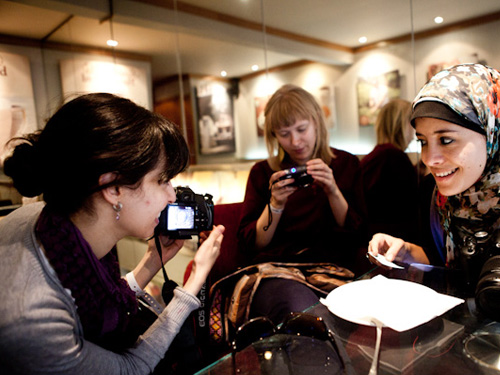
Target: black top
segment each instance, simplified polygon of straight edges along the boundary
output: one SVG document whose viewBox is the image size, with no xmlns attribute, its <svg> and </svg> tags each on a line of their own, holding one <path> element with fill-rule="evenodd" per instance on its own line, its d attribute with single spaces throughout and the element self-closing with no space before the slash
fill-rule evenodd
<svg viewBox="0 0 500 375">
<path fill-rule="evenodd" d="M 371 153 L 364 157 L 361 161 L 362 176 L 364 187 L 365 201 L 368 213 L 369 227 L 369 238 L 377 233 L 385 233 L 412 242 L 416 241 L 416 236 L 418 224 L 418 181 L 417 172 L 406 153 L 389 143 L 377 145 Z"/>
</svg>

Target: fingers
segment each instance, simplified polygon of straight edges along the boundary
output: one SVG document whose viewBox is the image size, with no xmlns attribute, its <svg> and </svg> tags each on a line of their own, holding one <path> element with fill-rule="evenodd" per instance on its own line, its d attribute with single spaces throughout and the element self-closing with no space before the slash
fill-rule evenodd
<svg viewBox="0 0 500 375">
<path fill-rule="evenodd" d="M 386 244 L 385 237 L 386 235 L 379 233 L 378 233 L 374 235 L 370 241 L 368 246 L 368 250 L 372 255 L 377 256 L 380 252 L 382 255 L 385 251 Z"/>
<path fill-rule="evenodd" d="M 224 233 L 225 229 L 226 228 L 222 225 L 216 225 L 218 226 L 214 226 L 214 228 L 211 233 L 211 236 L 213 233 L 216 236 L 218 236 Z M 214 233 L 215 231 L 215 234 Z"/>
<path fill-rule="evenodd" d="M 168 236 L 160 235 L 159 237 L 162 248 L 168 247 L 173 244 L 176 240 L 169 237 Z"/>
<path fill-rule="evenodd" d="M 284 171 L 280 171 L 273 174 L 270 179 L 270 184 L 271 196 L 272 204 L 277 208 L 282 208 L 285 204 L 288 198 L 291 194 L 297 190 L 297 187 L 289 186 L 294 182 L 294 178 L 278 181 L 279 178 L 286 174 Z"/>
<path fill-rule="evenodd" d="M 224 235 L 223 234 L 226 228 L 222 225 L 216 225 L 213 229 L 207 239 L 202 244 L 199 248 L 195 256 L 194 260 L 196 265 L 200 268 L 202 268 L 202 271 L 208 273 L 220 253 L 220 249 Z"/>
<path fill-rule="evenodd" d="M 367 253 L 367 257 L 371 263 L 376 265 L 382 268 L 387 269 L 389 269 L 392 268 L 385 265 L 378 260 L 381 258 L 377 258 L 369 252 Z"/>
<path fill-rule="evenodd" d="M 377 233 L 373 237 L 368 246 L 368 251 L 375 256 L 382 254 L 388 260 L 392 262 L 403 252 L 403 255 L 406 250 L 405 247 L 405 243 L 402 239 L 393 237 L 387 234 Z"/>
<path fill-rule="evenodd" d="M 315 181 L 324 187 L 326 193 L 332 192 L 336 191 L 337 187 L 335 179 L 333 175 L 332 169 L 325 163 L 320 159 L 314 159 L 307 162 L 307 173 L 311 175 Z"/>
<path fill-rule="evenodd" d="M 215 236 L 214 241 L 214 248 L 215 246 L 217 252 L 217 256 L 219 255 L 220 251 L 220 249 L 224 236 L 223 234 L 225 230 L 225 227 L 222 225 L 218 225 L 217 228 L 216 226 L 212 232 L 212 233 Z"/>
<path fill-rule="evenodd" d="M 153 263 L 150 268 L 155 268 L 160 269 L 161 265 L 166 263 L 170 260 L 177 254 L 184 244 L 184 240 L 178 239 L 174 240 L 166 236 L 160 236 L 159 240 L 161 248 L 161 260 L 158 254 L 158 250 L 154 239 L 148 240 L 148 253 L 155 254 L 147 259 L 152 259 Z"/>
<path fill-rule="evenodd" d="M 393 242 L 385 254 L 385 258 L 391 262 L 395 260 L 402 251 L 404 246 L 404 242 L 402 240 L 398 239 L 396 240 L 398 241 Z"/>
<path fill-rule="evenodd" d="M 286 175 L 286 172 L 283 170 L 280 171 L 276 172 L 271 175 L 269 183 L 270 183 L 269 188 L 270 186 L 270 190 L 274 184 L 278 184 L 279 183 L 278 179 Z M 281 182 L 283 182 L 282 180 Z"/>
<path fill-rule="evenodd" d="M 184 242 L 184 240 L 177 239 L 173 241 L 167 246 L 163 246 L 162 244 L 162 259 L 164 264 L 174 257 L 180 250 L 183 246 Z"/>
<path fill-rule="evenodd" d="M 222 225 L 218 225 L 213 227 L 213 229 L 207 239 L 203 242 L 202 246 L 200 246 L 200 250 L 202 248 L 218 252 L 223 239 L 223 234 L 226 228 Z"/>
<path fill-rule="evenodd" d="M 208 235 L 209 236 L 211 232 L 209 231 L 202 231 L 201 233 L 200 231 L 199 238 L 200 244 L 204 242 L 204 241 L 208 239 Z"/>
</svg>

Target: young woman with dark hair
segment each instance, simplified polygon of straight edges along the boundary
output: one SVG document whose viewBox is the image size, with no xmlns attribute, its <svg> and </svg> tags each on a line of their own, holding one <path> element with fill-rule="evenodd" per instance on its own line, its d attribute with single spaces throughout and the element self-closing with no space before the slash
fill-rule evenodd
<svg viewBox="0 0 500 375">
<path fill-rule="evenodd" d="M 162 266 L 173 257 L 182 246 L 182 240 L 173 241 L 161 235 L 162 258 L 158 254 L 154 241 L 149 241 L 147 252 L 137 267 L 125 279 L 121 278 L 117 261 L 112 251 L 118 241 L 126 236 L 148 238 L 152 236 L 162 210 L 177 199 L 170 180 L 188 165 L 188 149 L 182 135 L 174 124 L 126 99 L 109 94 L 96 94 L 81 96 L 65 104 L 48 122 L 43 130 L 12 141 L 13 153 L 4 163 L 5 174 L 12 177 L 14 185 L 22 195 L 29 197 L 42 195 L 45 202 L 30 204 L 17 210 L 0 221 L 0 271 L 9 285 L 1 288 L 0 327 L 0 368 L 4 373 L 77 374 L 150 374 L 162 358 L 186 318 L 200 303 L 196 297 L 218 254 L 224 227 L 216 227 L 197 252 L 190 278 L 183 287 L 175 289 L 173 298 L 154 323 L 139 338 L 130 332 L 136 332 L 137 301 L 135 293 L 145 287 Z"/>
<path fill-rule="evenodd" d="M 479 64 L 462 64 L 440 71 L 421 89 L 414 101 L 411 121 L 416 130 L 417 137 L 422 146 L 422 160 L 431 173 L 428 180 L 423 182 L 427 192 L 422 209 L 421 221 L 423 230 L 417 243 L 380 233 L 375 235 L 369 244 L 369 251 L 375 255 L 382 254 L 389 260 L 398 260 L 409 263 L 428 263 L 466 271 L 464 281 L 474 287 L 482 266 L 473 265 L 482 257 L 469 257 L 473 252 L 466 248 L 477 242 L 486 247 L 484 255 L 497 252 L 500 223 L 500 153 L 499 149 L 500 131 L 500 73 L 495 69 Z"/>
</svg>

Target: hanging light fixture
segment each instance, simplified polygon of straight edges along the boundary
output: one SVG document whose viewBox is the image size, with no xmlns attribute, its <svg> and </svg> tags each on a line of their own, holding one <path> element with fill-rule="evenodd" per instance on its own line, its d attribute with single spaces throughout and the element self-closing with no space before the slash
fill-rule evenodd
<svg viewBox="0 0 500 375">
<path fill-rule="evenodd" d="M 109 21 L 110 33 L 110 37 L 106 42 L 106 44 L 110 47 L 114 48 L 118 46 L 118 42 L 115 38 L 114 36 L 113 21 L 114 12 L 113 5 L 113 0 L 109 0 L 108 5 L 109 3 L 109 13 L 107 16 L 100 20 L 101 24 L 107 21 Z"/>
</svg>

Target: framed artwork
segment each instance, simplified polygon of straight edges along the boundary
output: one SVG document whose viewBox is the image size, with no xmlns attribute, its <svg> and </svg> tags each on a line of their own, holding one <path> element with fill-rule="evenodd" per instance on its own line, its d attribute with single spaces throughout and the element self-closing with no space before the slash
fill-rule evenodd
<svg viewBox="0 0 500 375">
<path fill-rule="evenodd" d="M 254 99 L 255 105 L 256 121 L 256 125 L 257 133 L 258 137 L 264 137 L 265 123 L 265 116 L 264 114 L 266 105 L 269 100 L 271 96 L 269 94 L 268 96 L 260 97 L 255 97 Z"/>
<path fill-rule="evenodd" d="M 395 70 L 381 75 L 367 78 L 359 78 L 357 84 L 358 106 L 358 112 L 359 126 L 364 127 L 374 125 L 376 119 L 379 111 L 389 100 L 401 97 L 400 96 L 400 78 L 399 71 Z"/>
<path fill-rule="evenodd" d="M 196 95 L 198 126 L 198 130 L 200 143 L 200 154 L 204 155 L 208 155 L 235 152 L 235 140 L 233 107 L 231 98 L 226 89 L 222 84 L 215 82 L 208 82 L 196 88 Z"/>
<path fill-rule="evenodd" d="M 70 59 L 72 60 L 61 60 L 60 67 L 63 95 L 66 97 L 76 94 L 81 94 L 95 92 L 105 92 L 115 94 L 129 99 L 137 104 L 149 109 L 151 109 L 151 105 L 149 97 L 148 78 L 146 69 L 136 66 L 110 62 Z"/>
<path fill-rule="evenodd" d="M 36 112 L 29 59 L 25 56 L 0 52 L 0 166 L 3 166 L 3 160 L 7 155 L 7 151 L 4 145 L 12 138 L 24 134 L 33 132 L 37 129 Z"/>
</svg>

